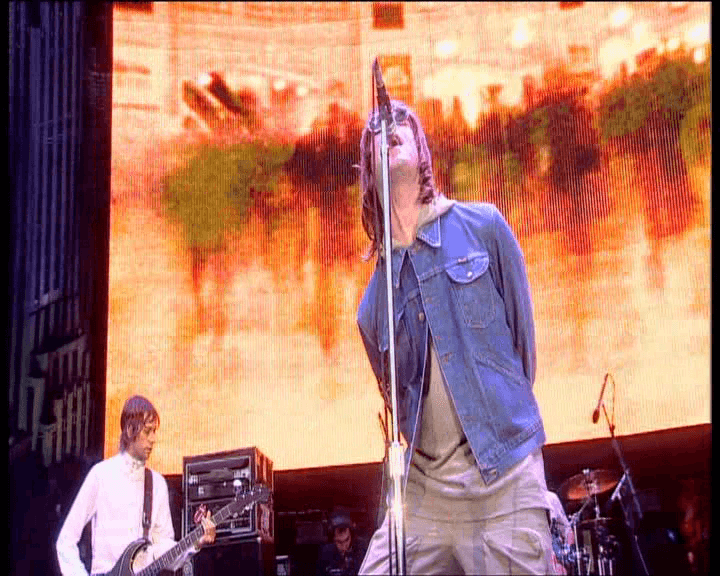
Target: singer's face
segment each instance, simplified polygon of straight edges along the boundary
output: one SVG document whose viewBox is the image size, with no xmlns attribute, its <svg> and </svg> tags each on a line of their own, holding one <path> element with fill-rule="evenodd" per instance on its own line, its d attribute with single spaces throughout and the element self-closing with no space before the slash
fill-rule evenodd
<svg viewBox="0 0 720 576">
<path fill-rule="evenodd" d="M 418 181 L 418 172 L 419 160 L 418 149 L 412 128 L 409 123 L 396 124 L 395 133 L 389 138 L 388 147 L 388 165 L 393 187 L 397 184 L 411 184 Z M 381 152 L 382 134 L 375 134 L 375 149 L 376 153 L 375 162 L 376 177 L 378 182 L 382 182 L 382 157 Z"/>
</svg>

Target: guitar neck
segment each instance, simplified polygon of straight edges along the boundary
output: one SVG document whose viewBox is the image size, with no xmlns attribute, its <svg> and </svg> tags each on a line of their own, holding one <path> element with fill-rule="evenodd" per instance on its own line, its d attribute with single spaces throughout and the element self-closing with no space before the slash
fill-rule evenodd
<svg viewBox="0 0 720 576">
<path fill-rule="evenodd" d="M 138 572 L 135 576 L 153 576 L 168 568 L 190 548 L 198 542 L 204 533 L 204 528 L 200 525 L 184 537 L 172 548 L 158 558 L 150 565 Z M 232 502 L 216 512 L 211 518 L 212 522 L 217 525 L 226 520 L 232 515 L 232 511 L 235 506 Z"/>
</svg>

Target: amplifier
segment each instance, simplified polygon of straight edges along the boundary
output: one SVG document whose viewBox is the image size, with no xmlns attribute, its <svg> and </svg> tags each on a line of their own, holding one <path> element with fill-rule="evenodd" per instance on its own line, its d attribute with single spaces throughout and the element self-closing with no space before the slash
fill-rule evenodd
<svg viewBox="0 0 720 576">
<path fill-rule="evenodd" d="M 231 516 L 225 521 L 217 525 L 215 546 L 224 545 L 241 539 L 256 538 L 270 542 L 274 541 L 274 517 L 272 501 L 273 479 L 273 463 L 255 447 L 183 458 L 183 499 L 182 532 L 184 537 L 196 527 L 193 520 L 196 511 L 203 504 L 214 514 L 233 500 L 237 489 L 241 491 L 260 484 L 265 486 L 271 491 L 271 498 L 266 502 L 258 502 L 251 505 L 245 510 Z"/>
</svg>

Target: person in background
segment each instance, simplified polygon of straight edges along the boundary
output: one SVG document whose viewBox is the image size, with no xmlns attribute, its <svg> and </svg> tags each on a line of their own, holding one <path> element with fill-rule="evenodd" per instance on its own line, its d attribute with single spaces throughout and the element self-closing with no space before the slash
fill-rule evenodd
<svg viewBox="0 0 720 576">
<path fill-rule="evenodd" d="M 318 558 L 316 576 L 353 576 L 357 575 L 368 543 L 361 537 L 356 534 L 356 526 L 349 514 L 342 510 L 335 510 L 330 519 L 330 533 L 332 540 L 321 548 Z"/>
</svg>

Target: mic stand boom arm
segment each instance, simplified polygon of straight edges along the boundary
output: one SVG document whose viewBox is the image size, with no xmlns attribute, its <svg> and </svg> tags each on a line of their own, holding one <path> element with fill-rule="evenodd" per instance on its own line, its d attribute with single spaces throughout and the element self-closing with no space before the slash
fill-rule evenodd
<svg viewBox="0 0 720 576">
<path fill-rule="evenodd" d="M 392 239 L 390 209 L 389 165 L 386 120 L 381 113 L 381 159 L 383 191 L 384 243 L 387 302 L 389 354 L 388 365 L 391 392 L 392 434 L 388 455 L 389 476 L 391 483 L 389 514 L 391 540 L 395 546 L 395 563 L 398 575 L 404 576 L 406 572 L 403 488 L 404 460 L 404 449 L 400 441 L 398 417 L 398 400 L 395 355 L 395 335 L 392 266 Z M 389 555 L 389 565 L 392 572 L 393 556 L 392 551 Z"/>
</svg>

